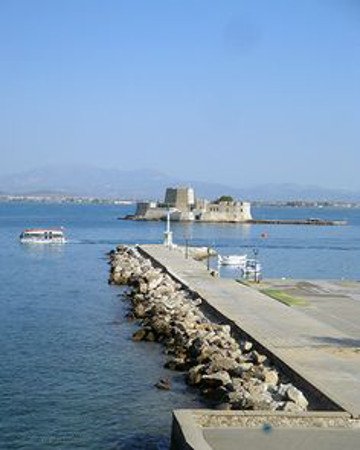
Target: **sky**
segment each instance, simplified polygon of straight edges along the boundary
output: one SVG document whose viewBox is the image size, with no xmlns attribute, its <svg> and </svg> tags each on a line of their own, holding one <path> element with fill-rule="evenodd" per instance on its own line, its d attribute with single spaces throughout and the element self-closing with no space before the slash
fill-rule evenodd
<svg viewBox="0 0 360 450">
<path fill-rule="evenodd" d="M 0 175 L 55 164 L 89 164 L 100 168 L 137 169 L 153 169 L 186 180 L 214 181 L 239 187 L 267 183 L 294 183 L 335 188 L 360 189 L 360 0 L 354 0 L 107 0 L 0 0 Z"/>
</svg>

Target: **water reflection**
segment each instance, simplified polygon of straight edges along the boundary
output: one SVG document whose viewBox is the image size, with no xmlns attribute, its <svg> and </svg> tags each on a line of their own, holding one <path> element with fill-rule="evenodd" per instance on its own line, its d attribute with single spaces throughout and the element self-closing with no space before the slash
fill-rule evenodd
<svg viewBox="0 0 360 450">
<path fill-rule="evenodd" d="M 44 244 L 24 243 L 20 243 L 19 241 L 19 247 L 25 252 L 31 255 L 63 255 L 63 254 L 65 250 L 65 246 L 68 244 Z"/>
</svg>

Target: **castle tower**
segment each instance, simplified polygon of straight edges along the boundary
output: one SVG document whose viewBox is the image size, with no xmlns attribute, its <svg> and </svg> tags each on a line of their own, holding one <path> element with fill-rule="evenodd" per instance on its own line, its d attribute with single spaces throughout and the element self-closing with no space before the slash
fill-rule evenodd
<svg viewBox="0 0 360 450">
<path fill-rule="evenodd" d="M 183 187 L 177 188 L 167 188 L 166 190 L 165 199 L 164 203 L 169 207 L 175 208 L 182 212 L 186 212 L 191 210 L 194 206 L 195 202 L 195 197 L 193 188 Z"/>
</svg>

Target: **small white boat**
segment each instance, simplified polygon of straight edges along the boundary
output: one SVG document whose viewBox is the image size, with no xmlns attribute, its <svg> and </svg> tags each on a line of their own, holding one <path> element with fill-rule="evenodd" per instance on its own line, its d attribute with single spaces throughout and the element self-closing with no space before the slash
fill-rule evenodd
<svg viewBox="0 0 360 450">
<path fill-rule="evenodd" d="M 218 255 L 218 264 L 221 265 L 231 265 L 238 266 L 242 267 L 245 266 L 247 259 L 247 255 L 223 255 L 225 256 Z"/>
<path fill-rule="evenodd" d="M 253 259 L 248 259 L 242 269 L 242 273 L 243 277 L 247 278 L 249 277 L 253 277 L 258 280 L 260 276 L 261 277 L 262 266 L 261 265 L 257 260 Z"/>
<path fill-rule="evenodd" d="M 66 241 L 63 230 L 61 229 L 26 229 L 21 233 L 19 238 L 21 243 L 27 244 L 29 243 L 34 244 L 32 243 L 39 244 L 64 244 Z"/>
</svg>

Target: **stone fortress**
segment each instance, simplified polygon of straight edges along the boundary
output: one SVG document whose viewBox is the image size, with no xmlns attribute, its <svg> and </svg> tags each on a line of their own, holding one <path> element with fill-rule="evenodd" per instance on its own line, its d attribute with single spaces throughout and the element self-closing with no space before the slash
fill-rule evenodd
<svg viewBox="0 0 360 450">
<path fill-rule="evenodd" d="M 175 221 L 208 222 L 226 222 L 231 223 L 252 221 L 250 202 L 245 202 L 235 201 L 227 197 L 221 197 L 217 200 L 212 202 L 205 199 L 199 199 L 195 197 L 194 189 L 190 187 L 181 187 L 173 188 L 171 187 L 166 189 L 164 202 L 139 202 L 134 216 L 128 217 L 134 220 L 164 220 L 170 210 L 170 220 Z"/>
</svg>

